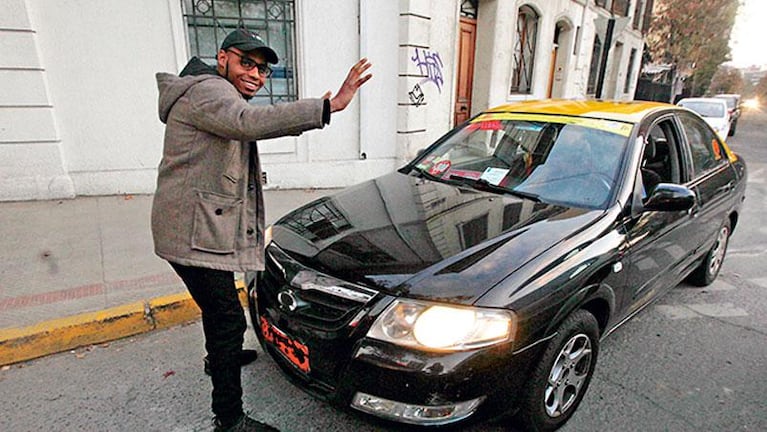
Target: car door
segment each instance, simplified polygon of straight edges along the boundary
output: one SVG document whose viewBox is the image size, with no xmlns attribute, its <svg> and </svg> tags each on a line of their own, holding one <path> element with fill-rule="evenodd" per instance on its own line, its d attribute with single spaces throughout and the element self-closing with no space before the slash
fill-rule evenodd
<svg viewBox="0 0 767 432">
<path fill-rule="evenodd" d="M 621 296 L 622 311 L 626 315 L 634 313 L 657 296 L 678 283 L 680 270 L 689 261 L 696 244 L 693 234 L 695 230 L 693 211 L 646 211 L 643 206 L 655 183 L 684 184 L 689 177 L 689 165 L 684 147 L 685 143 L 680 126 L 673 115 L 667 115 L 639 129 L 643 140 L 642 156 L 636 174 L 634 200 L 631 216 L 627 217 L 625 223 L 628 245 L 624 261 L 631 287 Z M 655 181 L 648 181 L 651 174 Z"/>
<path fill-rule="evenodd" d="M 714 243 L 718 230 L 728 216 L 728 212 L 732 205 L 732 200 L 735 194 L 737 175 L 729 161 L 719 137 L 706 123 L 690 113 L 681 112 L 678 117 L 682 129 L 685 142 L 685 151 L 688 162 L 690 177 L 687 182 L 687 186 L 695 192 L 697 199 L 697 204 L 692 213 L 696 229 L 691 234 L 695 239 L 694 259 L 706 253 Z"/>
</svg>

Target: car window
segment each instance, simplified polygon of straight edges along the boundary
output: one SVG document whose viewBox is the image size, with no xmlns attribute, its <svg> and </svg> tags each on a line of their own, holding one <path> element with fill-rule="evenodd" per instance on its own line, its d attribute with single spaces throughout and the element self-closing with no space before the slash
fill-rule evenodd
<svg viewBox="0 0 767 432">
<path fill-rule="evenodd" d="M 673 120 L 665 119 L 652 126 L 645 140 L 640 168 L 643 189 L 641 195 L 643 199 L 648 197 L 658 183 L 680 183 L 681 175 L 681 165 L 679 157 L 678 144 L 674 131 Z"/>
<path fill-rule="evenodd" d="M 730 109 L 737 108 L 740 103 L 739 98 L 740 100 L 740 97 L 736 95 L 716 95 L 715 98 L 725 100 L 727 104 L 728 109 Z"/>
<path fill-rule="evenodd" d="M 679 104 L 682 106 L 698 113 L 703 117 L 724 117 L 726 113 L 725 106 L 726 104 L 717 103 L 701 101 L 684 101 Z"/>
<path fill-rule="evenodd" d="M 725 100 L 726 103 L 728 108 L 730 108 L 730 109 L 735 107 L 735 99 L 731 97 L 721 97 L 717 96 L 717 98 Z"/>
<path fill-rule="evenodd" d="M 492 190 L 501 193 L 521 194 L 544 202 L 590 208 L 604 208 L 613 195 L 627 145 L 627 139 L 633 128 L 631 124 L 605 120 L 564 116 L 544 116 L 508 113 L 489 113 L 472 120 L 438 146 L 423 154 L 413 163 L 416 173 L 430 177 L 434 180 Z"/>
<path fill-rule="evenodd" d="M 685 113 L 681 113 L 679 117 L 683 126 L 684 132 L 691 151 L 694 173 L 694 177 L 698 177 L 708 171 L 716 167 L 725 161 L 725 154 L 720 143 L 715 134 L 707 125 L 694 117 Z"/>
</svg>

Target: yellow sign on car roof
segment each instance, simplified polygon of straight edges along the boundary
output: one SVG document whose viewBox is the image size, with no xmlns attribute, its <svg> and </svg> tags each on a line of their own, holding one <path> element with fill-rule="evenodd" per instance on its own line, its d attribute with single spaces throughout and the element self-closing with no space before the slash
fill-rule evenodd
<svg viewBox="0 0 767 432">
<path fill-rule="evenodd" d="M 503 105 L 487 110 L 488 113 L 518 113 L 539 114 L 573 116 L 618 121 L 629 123 L 637 123 L 649 113 L 662 108 L 674 108 L 673 105 L 658 102 L 636 101 L 625 101 L 577 100 L 535 100 Z"/>
<path fill-rule="evenodd" d="M 597 118 L 582 117 L 566 115 L 549 115 L 508 112 L 490 112 L 479 115 L 470 122 L 473 123 L 478 123 L 490 121 L 505 120 L 520 120 L 538 122 L 548 122 L 564 124 L 572 124 L 605 131 L 620 135 L 625 137 L 629 136 L 634 124 L 624 122 Z"/>
</svg>

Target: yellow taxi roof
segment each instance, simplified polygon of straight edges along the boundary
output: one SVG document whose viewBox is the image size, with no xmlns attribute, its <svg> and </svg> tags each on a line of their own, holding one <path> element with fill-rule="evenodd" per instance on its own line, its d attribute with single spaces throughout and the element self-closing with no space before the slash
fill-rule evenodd
<svg viewBox="0 0 767 432">
<path fill-rule="evenodd" d="M 661 108 L 675 108 L 674 105 L 656 102 L 638 101 L 612 101 L 590 100 L 536 100 L 502 105 L 490 109 L 484 112 L 496 113 L 505 112 L 560 115 L 596 118 L 631 123 L 637 123 L 649 113 Z"/>
</svg>

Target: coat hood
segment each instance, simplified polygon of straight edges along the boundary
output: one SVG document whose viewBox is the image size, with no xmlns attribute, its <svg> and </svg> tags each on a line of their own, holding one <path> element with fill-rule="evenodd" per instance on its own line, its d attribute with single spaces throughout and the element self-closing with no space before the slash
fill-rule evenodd
<svg viewBox="0 0 767 432">
<path fill-rule="evenodd" d="M 572 208 L 434 182 L 398 173 L 394 173 L 359 185 L 310 203 L 285 216 L 273 225 L 272 232 L 275 244 L 299 262 L 329 275 L 377 289 L 390 294 L 467 304 L 472 304 L 488 290 L 532 259 L 597 221 L 605 211 Z"/>
<path fill-rule="evenodd" d="M 205 63 L 197 57 L 193 57 L 184 68 L 181 72 L 179 76 L 167 73 L 157 73 L 156 77 L 159 93 L 159 117 L 162 122 L 166 123 L 170 111 L 173 106 L 191 87 L 200 82 L 209 79 L 225 79 L 218 75 L 215 69 Z"/>
</svg>

